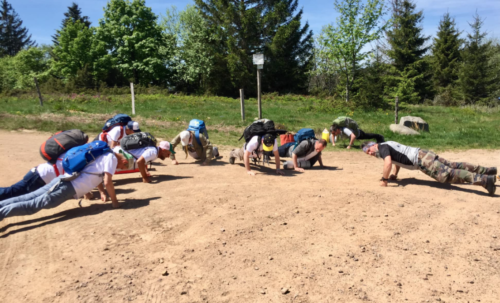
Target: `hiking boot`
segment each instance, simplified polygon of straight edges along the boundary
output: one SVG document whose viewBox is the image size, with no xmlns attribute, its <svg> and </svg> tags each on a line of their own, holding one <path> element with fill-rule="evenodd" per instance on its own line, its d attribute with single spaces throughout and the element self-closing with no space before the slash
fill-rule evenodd
<svg viewBox="0 0 500 303">
<path fill-rule="evenodd" d="M 490 168 L 485 168 L 485 170 L 484 174 L 487 175 L 497 175 L 497 168 L 495 167 L 488 167 Z"/>
<path fill-rule="evenodd" d="M 484 176 L 482 179 L 482 185 L 488 192 L 492 197 L 495 194 L 496 188 L 495 184 L 496 180 L 496 176 L 494 175 L 492 176 Z"/>
<path fill-rule="evenodd" d="M 234 157 L 230 157 L 229 159 L 229 163 L 232 164 L 234 164 L 235 163 L 235 159 L 237 158 Z"/>
</svg>

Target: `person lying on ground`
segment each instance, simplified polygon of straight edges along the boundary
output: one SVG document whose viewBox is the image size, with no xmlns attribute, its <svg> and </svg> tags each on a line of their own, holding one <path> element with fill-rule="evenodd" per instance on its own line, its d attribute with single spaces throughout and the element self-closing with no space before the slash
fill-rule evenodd
<svg viewBox="0 0 500 303">
<path fill-rule="evenodd" d="M 19 196 L 32 192 L 50 183 L 54 179 L 60 175 L 65 174 L 62 165 L 62 160 L 66 153 L 60 155 L 56 162 L 56 164 L 52 164 L 48 162 L 39 165 L 33 168 L 24 176 L 22 180 L 14 184 L 9 187 L 0 187 L 0 201 Z"/>
<path fill-rule="evenodd" d="M 102 202 L 108 201 L 106 190 L 111 200 L 113 208 L 117 208 L 120 206 L 115 193 L 112 177 L 115 173 L 116 169 L 122 169 L 126 167 L 127 161 L 122 155 L 111 152 L 109 152 L 96 158 L 93 162 L 89 163 L 75 179 L 70 181 L 65 180 L 66 176 L 60 176 L 54 179 L 49 183 L 35 191 L 24 195 L 5 200 L 0 202 L 0 221 L 7 217 L 28 215 L 33 214 L 44 208 L 53 208 L 72 198 L 78 199 L 97 187 L 100 193 Z"/>
<path fill-rule="evenodd" d="M 96 139 L 108 143 L 111 149 L 115 148 L 116 146 L 120 146 L 120 141 L 124 136 L 139 132 L 141 132 L 139 127 L 139 123 L 135 121 L 130 121 L 125 127 L 118 125 L 114 127 L 108 132 L 101 132 Z"/>
<path fill-rule="evenodd" d="M 290 161 L 286 161 L 283 165 L 285 169 L 294 169 L 295 171 L 304 172 L 304 169 L 310 168 L 317 162 L 319 161 L 320 167 L 324 167 L 322 160 L 321 154 L 322 150 L 326 147 L 327 141 L 323 139 L 308 139 L 302 141 L 295 147 L 295 143 L 288 143 L 284 145 L 279 147 L 278 150 L 280 157 L 290 157 L 293 159 Z"/>
<path fill-rule="evenodd" d="M 182 146 L 187 158 L 188 155 L 197 160 L 202 161 L 200 165 L 209 165 L 211 161 L 219 156 L 218 148 L 212 145 L 209 139 L 207 139 L 203 133 L 199 133 L 199 143 L 195 136 L 195 132 L 185 130 L 178 134 L 171 142 L 174 150 L 180 142 Z M 172 160 L 172 164 L 177 165 L 179 164 L 176 158 L 174 153 L 171 153 L 170 158 Z"/>
<path fill-rule="evenodd" d="M 363 151 L 367 154 L 384 160 L 383 175 L 381 182 L 381 186 L 387 187 L 388 180 L 396 180 L 401 167 L 412 170 L 419 170 L 434 179 L 441 183 L 459 184 L 464 183 L 479 185 L 485 188 L 490 195 L 494 195 L 496 188 L 495 184 L 497 169 L 496 167 L 484 167 L 464 162 L 451 162 L 439 156 L 433 152 L 415 147 L 406 146 L 393 141 L 389 141 L 384 143 L 366 142 L 362 144 Z M 394 167 L 391 174 L 392 165 Z"/>
<path fill-rule="evenodd" d="M 376 139 L 377 143 L 381 143 L 385 141 L 383 136 L 378 134 L 370 133 L 366 133 L 361 129 L 359 127 L 356 121 L 348 117 L 339 117 L 334 120 L 330 128 L 330 133 L 335 137 L 342 136 L 346 136 L 350 142 L 346 149 L 350 149 L 354 143 L 355 140 L 361 140 Z M 335 146 L 335 141 L 332 141 L 332 145 Z"/>
<path fill-rule="evenodd" d="M 231 151 L 230 158 L 230 163 L 234 164 L 236 158 L 243 159 L 247 173 L 252 176 L 255 176 L 255 172 L 252 171 L 250 167 L 250 158 L 259 159 L 264 156 L 265 152 L 274 154 L 276 166 L 276 172 L 280 175 L 284 175 L 284 172 L 280 170 L 281 165 L 277 142 L 275 134 L 265 134 L 263 137 L 253 136 L 248 143 L 245 143 L 242 149 L 235 149 Z"/>
<path fill-rule="evenodd" d="M 167 141 L 161 141 L 157 147 L 150 146 L 138 149 L 134 149 L 123 151 L 121 146 L 116 147 L 112 150 L 116 153 L 121 153 L 125 152 L 129 154 L 133 157 L 132 166 L 137 165 L 141 174 L 144 183 L 150 183 L 151 181 L 150 177 L 151 177 L 150 173 L 147 170 L 147 164 L 159 158 L 159 159 L 164 160 L 168 157 L 175 153 L 171 144 Z M 129 162 L 125 169 L 131 169 Z"/>
</svg>

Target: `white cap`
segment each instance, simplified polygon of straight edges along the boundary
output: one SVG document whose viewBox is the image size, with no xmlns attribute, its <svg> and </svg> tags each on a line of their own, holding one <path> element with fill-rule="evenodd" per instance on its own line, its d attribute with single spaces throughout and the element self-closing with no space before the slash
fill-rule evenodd
<svg viewBox="0 0 500 303">
<path fill-rule="evenodd" d="M 135 132 L 140 132 L 139 123 L 135 121 L 129 121 L 127 125 L 127 128 L 134 131 Z"/>
<path fill-rule="evenodd" d="M 191 135 L 189 131 L 182 131 L 180 134 L 181 142 L 182 146 L 187 146 L 189 144 L 190 136 Z"/>
</svg>

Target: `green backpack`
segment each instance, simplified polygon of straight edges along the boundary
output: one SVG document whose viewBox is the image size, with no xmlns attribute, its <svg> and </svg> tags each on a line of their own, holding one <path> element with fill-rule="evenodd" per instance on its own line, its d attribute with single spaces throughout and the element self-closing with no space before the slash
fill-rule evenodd
<svg viewBox="0 0 500 303">
<path fill-rule="evenodd" d="M 349 117 L 345 116 L 341 116 L 332 121 L 334 122 L 331 124 L 334 125 L 341 127 L 344 127 L 349 129 L 357 136 L 358 133 L 359 135 L 359 127 L 356 121 Z"/>
</svg>

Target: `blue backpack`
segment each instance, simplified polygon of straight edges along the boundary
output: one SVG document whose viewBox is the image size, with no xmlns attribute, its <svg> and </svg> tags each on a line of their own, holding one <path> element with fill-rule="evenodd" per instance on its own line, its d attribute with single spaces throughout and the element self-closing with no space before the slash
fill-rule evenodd
<svg viewBox="0 0 500 303">
<path fill-rule="evenodd" d="M 117 114 L 112 118 L 106 121 L 106 122 L 102 129 L 104 133 L 105 132 L 109 132 L 113 127 L 118 126 L 125 126 L 129 123 L 128 122 L 132 121 L 131 117 L 125 114 Z"/>
<path fill-rule="evenodd" d="M 302 128 L 304 129 L 300 129 L 294 136 L 295 146 L 294 144 L 294 149 L 301 141 L 309 139 L 313 139 L 317 138 L 315 136 L 314 130 L 309 128 Z"/>
<path fill-rule="evenodd" d="M 67 152 L 62 162 L 63 167 L 64 171 L 70 174 L 74 175 L 79 173 L 90 163 L 100 156 L 105 154 L 111 152 L 111 150 L 107 143 L 100 141 L 94 141 L 94 142 L 72 148 Z"/>
<path fill-rule="evenodd" d="M 193 119 L 192 119 L 189 124 L 188 128 L 186 129 L 189 131 L 194 131 L 196 140 L 200 146 L 202 144 L 199 138 L 201 132 L 202 133 L 203 133 L 206 139 L 208 139 L 208 133 L 206 127 L 206 126 L 203 120 Z"/>
</svg>

